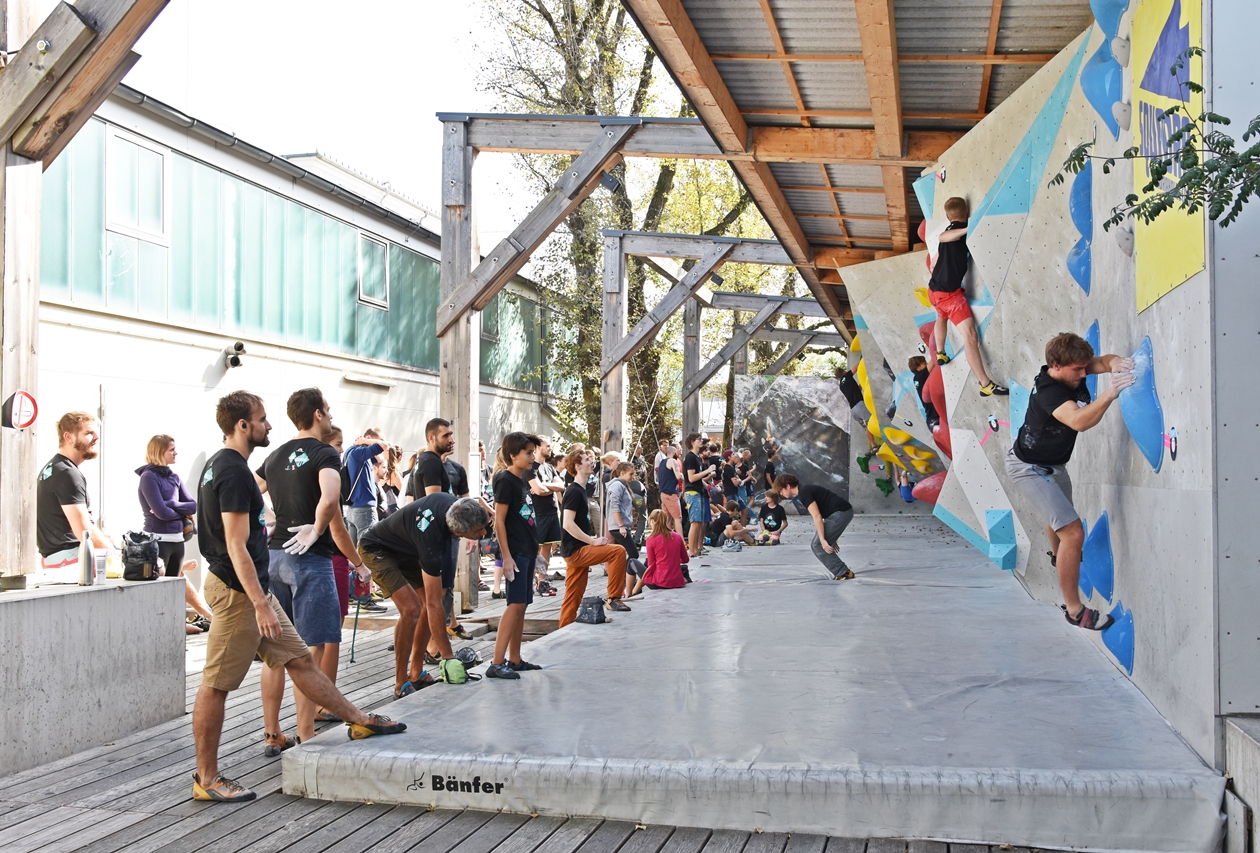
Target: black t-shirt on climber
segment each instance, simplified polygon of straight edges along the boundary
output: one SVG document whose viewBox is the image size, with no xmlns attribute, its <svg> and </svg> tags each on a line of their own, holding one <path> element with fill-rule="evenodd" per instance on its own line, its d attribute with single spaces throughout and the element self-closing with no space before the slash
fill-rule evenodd
<svg viewBox="0 0 1260 853">
<path fill-rule="evenodd" d="M 966 236 L 956 241 L 940 243 L 937 259 L 930 278 L 929 289 L 936 292 L 951 292 L 959 290 L 967 273 L 971 256 L 966 244 Z M 949 231 L 968 228 L 967 222 L 952 221 L 945 231 Z"/>
<path fill-rule="evenodd" d="M 1050 466 L 1064 465 L 1070 460 L 1078 432 L 1054 417 L 1053 412 L 1065 403 L 1074 402 L 1080 408 L 1093 401 L 1084 380 L 1074 389 L 1051 377 L 1044 364 L 1034 383 L 1024 424 L 1020 427 L 1013 451 L 1020 460 L 1030 464 Z"/>
<path fill-rule="evenodd" d="M 798 499 L 803 507 L 808 511 L 810 505 L 816 503 L 821 517 L 825 519 L 834 513 L 848 511 L 852 509 L 851 505 L 841 496 L 819 485 L 808 484 L 799 486 Z"/>
</svg>

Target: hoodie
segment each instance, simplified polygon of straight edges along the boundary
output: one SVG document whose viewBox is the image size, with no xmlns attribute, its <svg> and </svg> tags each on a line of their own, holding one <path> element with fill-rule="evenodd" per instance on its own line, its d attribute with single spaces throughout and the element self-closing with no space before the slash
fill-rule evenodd
<svg viewBox="0 0 1260 853">
<path fill-rule="evenodd" d="M 170 535 L 183 533 L 183 517 L 196 515 L 197 505 L 178 475 L 167 466 L 146 464 L 135 470 L 140 477 L 138 495 L 144 514 L 144 530 L 150 533 Z"/>
</svg>

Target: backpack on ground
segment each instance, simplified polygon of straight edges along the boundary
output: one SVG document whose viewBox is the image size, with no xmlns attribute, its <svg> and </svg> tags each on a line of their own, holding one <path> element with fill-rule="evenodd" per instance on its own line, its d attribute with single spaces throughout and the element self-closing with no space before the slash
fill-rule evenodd
<svg viewBox="0 0 1260 853">
<path fill-rule="evenodd" d="M 458 658 L 442 659 L 439 665 L 439 678 L 442 682 L 450 684 L 462 684 L 472 680 L 479 680 L 480 676 L 474 675 L 467 672 L 464 663 Z"/>
<path fill-rule="evenodd" d="M 599 596 L 587 596 L 582 599 L 576 621 L 588 624 L 599 624 L 607 622 L 604 610 L 604 600 Z"/>
<path fill-rule="evenodd" d="M 739 541 L 732 539 L 725 539 L 723 546 L 723 550 L 726 552 L 736 553 L 742 551 L 743 546 Z"/>
<path fill-rule="evenodd" d="M 123 578 L 130 581 L 153 580 L 161 575 L 158 566 L 158 558 L 159 550 L 157 536 L 146 532 L 126 532 L 123 537 L 122 557 L 123 567 Z"/>
</svg>

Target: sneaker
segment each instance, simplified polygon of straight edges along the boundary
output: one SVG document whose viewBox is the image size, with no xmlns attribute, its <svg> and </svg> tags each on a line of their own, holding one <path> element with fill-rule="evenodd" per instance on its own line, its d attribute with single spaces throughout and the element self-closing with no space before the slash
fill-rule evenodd
<svg viewBox="0 0 1260 853">
<path fill-rule="evenodd" d="M 997 384 L 991 380 L 987 385 L 980 387 L 980 395 L 984 397 L 995 396 L 1005 396 L 1009 395 L 1009 388 Z"/>
<path fill-rule="evenodd" d="M 467 632 L 461 624 L 455 628 L 447 627 L 447 632 L 450 637 L 454 637 L 465 640 L 472 640 L 472 635 Z"/>
<path fill-rule="evenodd" d="M 506 662 L 502 664 L 491 664 L 486 671 L 486 677 L 511 680 L 520 678 L 519 674 L 510 668 Z"/>
<path fill-rule="evenodd" d="M 1066 620 L 1072 625 L 1089 630 L 1100 631 L 1104 630 L 1113 624 L 1114 620 L 1112 616 L 1084 606 L 1075 618 L 1067 612 L 1066 606 L 1060 605 L 1064 612 Z"/>
<path fill-rule="evenodd" d="M 382 613 L 387 612 L 387 607 L 375 601 L 370 601 L 362 605 L 362 610 L 375 613 Z"/>
<path fill-rule="evenodd" d="M 833 575 L 833 579 L 838 580 L 846 580 L 856 578 L 854 573 L 851 569 L 847 569 L 841 574 Z"/>
<path fill-rule="evenodd" d="M 506 599 L 506 592 L 492 592 L 491 598 L 496 600 L 501 599 Z"/>
<path fill-rule="evenodd" d="M 223 802 L 241 802 L 254 800 L 256 795 L 253 791 L 246 788 L 234 780 L 226 778 L 220 773 L 207 785 L 202 784 L 198 774 L 194 772 L 193 798 L 197 800 Z"/>
<path fill-rule="evenodd" d="M 951 362 L 951 358 L 944 353 L 936 353 L 936 360 L 939 365 L 945 365 Z"/>
<path fill-rule="evenodd" d="M 630 612 L 631 608 L 619 599 L 609 599 L 606 604 L 610 610 L 620 612 Z"/>
<path fill-rule="evenodd" d="M 542 666 L 526 661 L 522 658 L 520 662 L 513 662 L 509 660 L 505 661 L 505 665 L 514 672 L 541 670 Z"/>
<path fill-rule="evenodd" d="M 440 662 L 440 660 L 431 654 L 426 651 L 424 657 L 424 663 L 427 665 L 438 665 Z"/>
<path fill-rule="evenodd" d="M 396 722 L 387 717 L 376 714 L 370 714 L 366 723 L 347 723 L 348 737 L 353 740 L 363 739 L 373 736 L 380 735 L 399 734 L 407 729 L 406 723 Z"/>
<path fill-rule="evenodd" d="M 491 587 L 483 581 L 478 581 L 478 591 L 485 592 L 490 591 Z"/>
<path fill-rule="evenodd" d="M 296 742 L 282 733 L 278 733 L 274 734 L 265 732 L 264 743 L 265 741 L 264 756 L 270 758 L 279 756 L 281 752 L 295 746 Z"/>
</svg>

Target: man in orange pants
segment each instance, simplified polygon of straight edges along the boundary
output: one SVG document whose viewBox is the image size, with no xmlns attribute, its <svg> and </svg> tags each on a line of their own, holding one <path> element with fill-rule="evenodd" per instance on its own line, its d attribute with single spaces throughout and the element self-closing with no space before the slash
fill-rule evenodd
<svg viewBox="0 0 1260 853">
<path fill-rule="evenodd" d="M 589 569 L 593 565 L 605 563 L 608 577 L 607 596 L 609 609 L 628 613 L 630 607 L 620 600 L 625 590 L 627 554 L 622 546 L 610 544 L 607 537 L 594 535 L 590 522 L 585 484 L 593 471 L 595 463 L 593 455 L 584 448 L 569 452 L 561 465 L 572 477 L 571 483 L 565 490 L 562 501 L 562 529 L 560 555 L 566 562 L 565 590 L 559 622 L 560 628 L 575 621 L 579 606 L 586 589 Z"/>
</svg>

